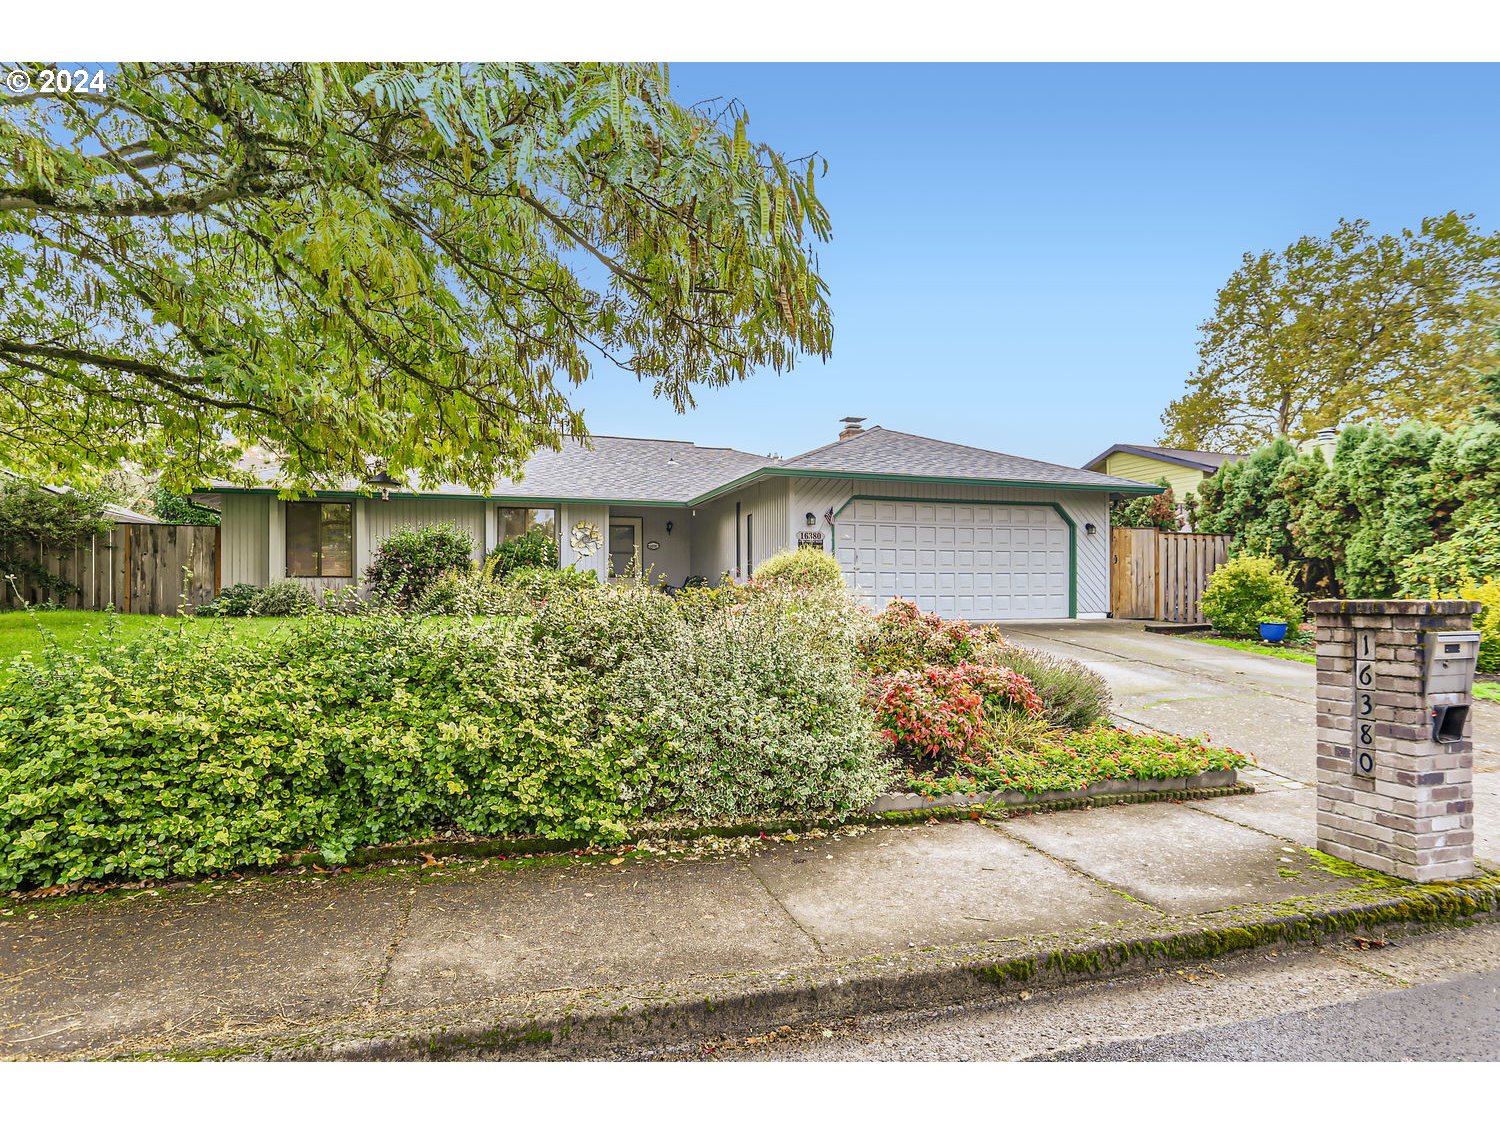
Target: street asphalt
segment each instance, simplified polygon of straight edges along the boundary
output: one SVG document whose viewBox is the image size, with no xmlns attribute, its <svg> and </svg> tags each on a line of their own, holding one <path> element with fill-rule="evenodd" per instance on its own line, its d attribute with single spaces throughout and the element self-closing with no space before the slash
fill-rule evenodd
<svg viewBox="0 0 1500 1125">
<path fill-rule="evenodd" d="M 664 1057 L 730 1061 L 1303 1061 L 1500 1060 L 1500 925 L 1493 924 L 1375 943 L 1353 940 L 1315 952 L 1260 954 L 1158 972 L 1142 978 L 1083 985 L 1053 992 L 955 1008 L 787 1027 L 745 1039 L 713 1041 L 669 1054 L 619 1053 L 618 1058 Z"/>
</svg>

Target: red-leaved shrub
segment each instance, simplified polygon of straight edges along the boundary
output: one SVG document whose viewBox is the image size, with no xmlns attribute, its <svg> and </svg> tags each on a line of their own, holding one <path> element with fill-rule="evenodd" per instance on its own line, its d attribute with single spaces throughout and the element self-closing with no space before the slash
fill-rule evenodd
<svg viewBox="0 0 1500 1125">
<path fill-rule="evenodd" d="M 913 759 L 948 761 L 968 754 L 978 747 L 986 729 L 986 707 L 1015 711 L 1033 718 L 1042 714 L 1042 704 L 1027 678 L 1014 670 L 964 662 L 955 666 L 929 665 L 922 669 L 899 669 L 874 678 L 869 697 L 875 712 L 878 725 L 897 751 Z"/>
</svg>

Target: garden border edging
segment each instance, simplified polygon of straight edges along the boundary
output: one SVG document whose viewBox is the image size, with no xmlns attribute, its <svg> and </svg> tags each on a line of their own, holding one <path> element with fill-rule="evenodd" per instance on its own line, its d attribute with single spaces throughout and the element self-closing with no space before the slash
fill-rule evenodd
<svg viewBox="0 0 1500 1125">
<path fill-rule="evenodd" d="M 934 797 L 913 793 L 886 794 L 862 810 L 867 815 L 975 805 L 1021 808 L 1089 800 L 1100 796 L 1226 789 L 1238 787 L 1237 771 L 1229 769 L 1203 772 L 1176 778 L 1124 778 L 1103 780 L 1078 791 L 1053 790 L 1030 793 L 1014 790 L 1000 790 L 969 794 L 950 794 Z"/>
</svg>

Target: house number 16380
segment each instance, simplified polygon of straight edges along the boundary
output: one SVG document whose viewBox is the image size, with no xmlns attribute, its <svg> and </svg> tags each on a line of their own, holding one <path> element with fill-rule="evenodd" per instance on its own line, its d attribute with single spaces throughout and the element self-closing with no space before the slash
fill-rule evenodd
<svg viewBox="0 0 1500 1125">
<path fill-rule="evenodd" d="M 1353 743 L 1352 747 L 1353 771 L 1356 776 L 1373 776 L 1375 764 L 1375 706 L 1373 701 L 1375 688 L 1375 637 L 1372 632 L 1359 631 L 1354 635 L 1355 655 L 1353 665 L 1354 692 Z"/>
</svg>

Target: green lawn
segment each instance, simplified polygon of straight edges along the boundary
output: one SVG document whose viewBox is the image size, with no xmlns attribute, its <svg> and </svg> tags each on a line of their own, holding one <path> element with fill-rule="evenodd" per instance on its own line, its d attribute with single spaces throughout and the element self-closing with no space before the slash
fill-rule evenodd
<svg viewBox="0 0 1500 1125">
<path fill-rule="evenodd" d="M 1218 637 L 1198 636 L 1188 636 L 1191 640 L 1258 654 L 1292 660 L 1313 665 L 1316 661 L 1315 653 L 1310 648 L 1302 648 L 1286 645 L 1271 645 L 1256 641 Z"/>
<path fill-rule="evenodd" d="M 1474 698 L 1500 702 L 1500 683 L 1486 682 L 1479 682 L 1474 685 L 1473 692 Z"/>
<path fill-rule="evenodd" d="M 110 614 L 92 611 L 59 610 L 35 612 L 11 611 L 0 613 L 0 679 L 8 678 L 12 661 L 24 652 L 38 653 L 45 643 L 43 632 L 52 635 L 61 646 L 69 647 L 104 629 Z M 276 630 L 295 627 L 294 619 L 263 618 L 205 619 L 116 614 L 119 635 L 123 640 L 139 636 L 151 630 L 170 628 L 184 628 L 194 631 L 228 628 L 249 635 L 267 634 Z"/>
</svg>

